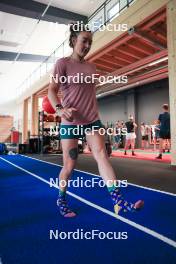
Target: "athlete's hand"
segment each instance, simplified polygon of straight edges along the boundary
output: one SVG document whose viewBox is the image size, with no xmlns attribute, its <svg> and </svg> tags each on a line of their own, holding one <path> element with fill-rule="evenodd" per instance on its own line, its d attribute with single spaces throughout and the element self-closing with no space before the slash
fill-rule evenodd
<svg viewBox="0 0 176 264">
<path fill-rule="evenodd" d="M 67 120 L 69 121 L 73 121 L 73 116 L 75 111 L 76 113 L 77 109 L 73 107 L 69 108 L 65 108 L 61 109 L 61 117 L 62 117 Z"/>
</svg>

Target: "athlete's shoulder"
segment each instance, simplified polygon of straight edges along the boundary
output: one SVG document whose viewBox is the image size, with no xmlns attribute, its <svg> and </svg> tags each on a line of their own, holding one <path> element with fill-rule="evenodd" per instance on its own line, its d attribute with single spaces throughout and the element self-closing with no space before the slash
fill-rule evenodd
<svg viewBox="0 0 176 264">
<path fill-rule="evenodd" d="M 53 73 L 56 74 L 62 74 L 62 75 L 66 74 L 67 66 L 67 62 L 66 58 L 62 57 L 64 58 L 60 58 L 56 60 L 54 67 Z"/>
<path fill-rule="evenodd" d="M 69 57 L 64 57 L 57 59 L 56 64 L 64 64 L 68 63 Z"/>
</svg>

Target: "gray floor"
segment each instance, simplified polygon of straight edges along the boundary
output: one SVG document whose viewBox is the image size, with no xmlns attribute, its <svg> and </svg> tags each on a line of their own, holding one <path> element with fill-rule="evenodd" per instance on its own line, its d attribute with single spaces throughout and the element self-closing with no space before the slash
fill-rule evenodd
<svg viewBox="0 0 176 264">
<path fill-rule="evenodd" d="M 176 167 L 173 167 L 169 164 L 152 161 L 140 160 L 123 158 L 111 157 L 110 161 L 115 171 L 118 178 L 119 179 L 127 180 L 129 182 L 140 185 L 165 191 L 169 192 L 176 193 Z M 98 170 L 97 165 L 95 161 L 92 156 L 93 155 L 80 154 L 76 168 L 81 170 L 98 174 Z M 39 159 L 62 165 L 63 164 L 62 159 L 62 155 L 49 155 L 46 154 L 42 155 L 30 155 Z"/>
</svg>

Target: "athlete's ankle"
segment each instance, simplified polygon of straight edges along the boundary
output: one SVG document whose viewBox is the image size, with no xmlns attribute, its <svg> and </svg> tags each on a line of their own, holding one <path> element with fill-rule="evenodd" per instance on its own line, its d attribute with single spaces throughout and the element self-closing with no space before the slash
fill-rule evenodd
<svg viewBox="0 0 176 264">
<path fill-rule="evenodd" d="M 143 207 L 144 203 L 142 200 L 140 200 L 135 203 L 134 204 L 125 200 L 122 195 L 119 188 L 114 185 L 110 187 L 108 187 L 108 190 L 111 196 L 112 201 L 114 206 L 114 210 L 117 215 L 120 211 L 126 212 L 128 211 L 132 212 L 138 210 L 139 210 Z"/>
</svg>

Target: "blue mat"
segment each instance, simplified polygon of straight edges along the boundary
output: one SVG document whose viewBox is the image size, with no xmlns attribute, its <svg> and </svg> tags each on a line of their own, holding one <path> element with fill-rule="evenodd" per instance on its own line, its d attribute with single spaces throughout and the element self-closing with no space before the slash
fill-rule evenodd
<svg viewBox="0 0 176 264">
<path fill-rule="evenodd" d="M 24 156 L 17 155 L 15 156 L 0 156 L 4 159 L 26 170 L 25 172 L 8 163 L 0 158 L 0 187 L 1 191 L 0 208 L 0 256 L 2 264 L 25 264 L 32 263 L 36 264 L 75 263 L 79 264 L 95 262 L 108 263 L 118 263 L 122 264 L 131 263 L 139 264 L 144 263 L 148 264 L 156 263 L 156 256 L 158 263 L 165 264 L 176 264 L 176 248 L 168 244 L 146 232 L 142 231 L 93 207 L 97 205 L 110 211 L 113 211 L 111 201 L 106 188 L 101 188 L 97 186 L 93 188 L 78 188 L 70 187 L 68 191 L 91 202 L 93 206 L 89 205 L 74 198 L 68 195 L 69 204 L 79 213 L 77 217 L 73 219 L 65 219 L 60 216 L 56 205 L 56 201 L 58 190 L 44 182 L 30 175 L 27 171 L 31 172 L 48 181 L 52 178 L 56 179 L 61 167 L 35 160 Z M 176 216 L 175 207 L 176 197 L 169 195 L 128 185 L 128 188 L 123 188 L 124 195 L 134 202 L 137 196 L 145 200 L 145 207 L 141 212 L 134 214 L 121 214 L 121 216 L 172 240 L 176 241 Z M 50 233 L 53 229 L 54 234 L 62 232 L 76 232 L 78 229 L 84 232 L 90 232 L 93 230 L 98 230 L 104 232 L 117 232 L 119 235 L 126 231 L 128 238 L 112 240 L 95 238 L 94 240 L 78 239 L 50 239 Z M 74 171 L 73 178 L 81 177 L 85 180 L 94 177 L 100 180 L 98 177 L 79 171 Z"/>
</svg>

